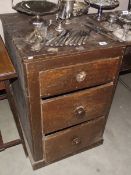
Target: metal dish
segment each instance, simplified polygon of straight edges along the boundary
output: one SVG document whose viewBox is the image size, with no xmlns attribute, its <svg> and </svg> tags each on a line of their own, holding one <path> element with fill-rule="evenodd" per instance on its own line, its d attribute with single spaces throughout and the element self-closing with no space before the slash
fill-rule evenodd
<svg viewBox="0 0 131 175">
<path fill-rule="evenodd" d="M 117 24 L 116 20 L 117 22 L 117 15 L 115 14 L 110 14 L 106 21 L 102 22 L 101 25 L 106 29 L 109 31 L 113 32 L 114 31 L 121 28 L 122 27 L 118 24 Z"/>
<path fill-rule="evenodd" d="M 90 0 L 90 6 L 94 8 L 98 9 L 97 20 L 99 21 L 103 20 L 103 15 L 102 17 L 103 10 L 108 10 L 113 9 L 119 6 L 119 1 L 117 0 Z M 89 3 L 88 0 L 83 0 L 87 3 Z"/>
<path fill-rule="evenodd" d="M 113 32 L 114 31 L 121 28 L 120 25 L 115 23 L 111 24 L 110 22 L 104 22 L 103 21 L 102 26 L 109 31 Z"/>
<path fill-rule="evenodd" d="M 115 7 L 119 6 L 119 1 L 117 0 L 90 0 L 90 5 L 95 8 L 97 8 L 97 9 L 101 6 L 102 9 L 107 10 L 117 8 Z M 87 0 L 84 1 L 86 2 Z"/>
<path fill-rule="evenodd" d="M 87 14 L 90 6 L 90 3 L 78 2 L 77 0 L 74 4 L 73 12 L 73 16 L 79 16 L 85 14 Z"/>
<path fill-rule="evenodd" d="M 43 18 L 44 15 L 46 15 L 54 13 L 58 11 L 59 7 L 59 3 L 58 1 L 54 1 L 57 3 L 51 2 L 49 1 L 51 0 L 16 0 L 12 0 L 12 8 L 19 12 L 20 12 L 24 13 L 28 15 L 34 15 L 34 16 L 30 21 L 32 25 L 33 23 L 33 31 L 32 31 L 25 37 L 25 41 L 29 44 L 32 44 L 32 50 L 40 50 L 42 46 L 42 43 L 44 43 L 46 39 L 47 31 L 47 27 L 48 23 L 46 19 Z"/>
<path fill-rule="evenodd" d="M 18 3 L 14 6 L 14 4 L 12 8 L 19 12 L 25 13 L 31 15 L 43 15 L 41 16 L 54 13 L 59 9 L 58 5 L 52 2 L 48 1 L 43 1 L 45 0 L 41 1 L 42 0 L 38 1 L 28 0 L 30 1 L 22 1 Z M 13 0 L 12 0 L 12 4 L 13 4 Z"/>
<path fill-rule="evenodd" d="M 126 32 L 125 31 L 124 29 L 118 29 L 114 31 L 113 34 L 122 41 L 131 42 L 131 31 L 130 30 Z"/>
<path fill-rule="evenodd" d="M 127 24 L 131 24 L 131 12 L 125 11 L 124 11 L 119 15 L 118 19 L 122 22 Z"/>
</svg>

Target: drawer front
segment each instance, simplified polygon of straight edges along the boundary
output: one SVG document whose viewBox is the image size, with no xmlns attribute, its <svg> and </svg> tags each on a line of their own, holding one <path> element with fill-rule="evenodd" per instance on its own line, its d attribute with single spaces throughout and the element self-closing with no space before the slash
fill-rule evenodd
<svg viewBox="0 0 131 175">
<path fill-rule="evenodd" d="M 45 158 L 47 162 L 51 162 L 55 160 L 60 159 L 70 154 L 76 153 L 76 152 L 89 146 L 101 140 L 102 139 L 103 129 L 105 122 L 105 121 L 104 117 L 102 117 L 98 119 L 93 121 L 87 122 L 89 123 L 82 124 L 66 130 L 64 131 L 59 132 L 46 137 L 44 141 L 44 148 L 46 157 Z"/>
<path fill-rule="evenodd" d="M 68 92 L 74 91 L 75 90 L 93 86 L 105 83 L 113 80 L 115 77 L 116 72 L 118 67 L 117 67 L 119 63 L 119 58 L 112 58 L 108 59 L 104 59 L 84 64 L 79 64 L 71 66 L 68 66 L 50 70 L 44 71 L 39 73 L 40 83 L 40 92 L 41 96 L 46 97 L 62 94 Z"/>
<path fill-rule="evenodd" d="M 50 133 L 67 127 L 81 123 L 88 120 L 94 119 L 94 118 L 106 115 L 107 110 L 110 104 L 110 101 L 112 97 L 113 83 L 109 83 L 109 84 L 104 85 L 94 88 L 88 89 L 90 90 L 85 90 L 60 97 L 54 98 L 50 100 L 46 100 L 42 102 L 42 108 L 43 124 L 43 128 L 45 134 Z"/>
</svg>

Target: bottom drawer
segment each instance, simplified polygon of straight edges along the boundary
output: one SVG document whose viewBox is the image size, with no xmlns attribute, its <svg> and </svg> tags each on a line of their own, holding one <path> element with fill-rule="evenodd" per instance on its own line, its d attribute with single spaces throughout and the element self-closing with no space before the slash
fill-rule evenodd
<svg viewBox="0 0 131 175">
<path fill-rule="evenodd" d="M 44 140 L 44 144 L 45 156 L 46 162 L 51 162 L 62 158 L 63 157 L 67 156 L 68 154 L 72 154 L 92 144 L 97 142 L 102 139 L 104 123 L 105 123 L 105 119 L 106 118 L 102 117 L 95 120 L 79 125 L 65 130 L 51 135 L 45 137 Z"/>
</svg>

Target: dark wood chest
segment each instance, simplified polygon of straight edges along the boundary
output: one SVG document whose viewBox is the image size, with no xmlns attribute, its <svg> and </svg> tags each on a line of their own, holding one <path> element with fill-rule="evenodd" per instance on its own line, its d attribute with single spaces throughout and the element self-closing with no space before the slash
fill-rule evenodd
<svg viewBox="0 0 131 175">
<path fill-rule="evenodd" d="M 31 18 L 18 14 L 8 14 L 2 16 L 2 20 L 4 29 L 6 45 L 13 63 L 17 71 L 18 79 L 11 82 L 10 89 L 14 99 L 26 142 L 30 159 L 34 168 L 38 168 L 39 166 L 43 166 L 90 148 L 97 146 L 103 142 L 103 134 L 109 111 L 112 101 L 116 85 L 124 49 L 123 45 L 115 42 L 96 33 L 92 33 L 93 39 L 90 37 L 87 45 L 80 47 L 70 47 L 52 48 L 44 47 L 40 52 L 32 52 L 29 47 L 24 42 L 25 33 L 30 30 L 29 19 Z M 104 41 L 108 44 L 101 46 L 100 42 Z"/>
</svg>

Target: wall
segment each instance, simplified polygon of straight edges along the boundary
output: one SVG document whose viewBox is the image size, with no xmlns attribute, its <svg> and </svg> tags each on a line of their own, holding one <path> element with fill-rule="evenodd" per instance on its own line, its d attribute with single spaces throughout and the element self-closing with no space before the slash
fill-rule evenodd
<svg viewBox="0 0 131 175">
<path fill-rule="evenodd" d="M 0 14 L 5 13 L 11 13 L 15 11 L 11 8 L 11 1 L 13 0 L 0 0 Z M 120 1 L 120 5 L 119 8 L 116 9 L 126 10 L 128 5 L 128 0 L 118 0 Z M 0 33 L 2 36 L 3 38 L 3 34 L 2 25 L 0 21 Z M 95 12 L 95 10 L 94 9 L 90 9 L 90 12 Z"/>
</svg>

